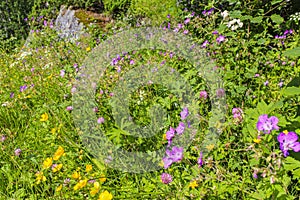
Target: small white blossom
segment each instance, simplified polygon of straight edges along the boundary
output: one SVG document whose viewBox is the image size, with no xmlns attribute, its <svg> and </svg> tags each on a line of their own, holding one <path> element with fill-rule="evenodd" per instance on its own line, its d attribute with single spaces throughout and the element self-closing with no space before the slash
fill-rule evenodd
<svg viewBox="0 0 300 200">
<path fill-rule="evenodd" d="M 223 20 L 228 20 L 229 18 L 229 13 L 226 9 L 225 11 L 221 13 L 221 15 L 223 18 Z"/>
</svg>

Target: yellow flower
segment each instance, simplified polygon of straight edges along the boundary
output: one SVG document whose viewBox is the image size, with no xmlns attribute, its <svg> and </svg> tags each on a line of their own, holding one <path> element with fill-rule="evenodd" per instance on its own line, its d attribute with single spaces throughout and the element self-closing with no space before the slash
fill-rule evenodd
<svg viewBox="0 0 300 200">
<path fill-rule="evenodd" d="M 37 183 L 38 185 L 42 180 L 43 182 L 46 181 L 46 178 L 43 174 L 43 172 L 38 172 L 35 174 Z"/>
<path fill-rule="evenodd" d="M 49 168 L 52 164 L 52 158 L 46 158 L 46 159 L 43 163 L 43 168 L 45 169 Z"/>
<path fill-rule="evenodd" d="M 94 182 L 94 187 L 91 188 L 90 193 L 93 197 L 95 195 L 99 192 L 100 186 L 99 182 Z"/>
<path fill-rule="evenodd" d="M 209 144 L 211 145 L 207 145 L 206 147 L 209 151 L 210 150 L 214 149 L 214 144 Z"/>
<path fill-rule="evenodd" d="M 89 47 L 87 47 L 86 50 L 88 52 L 92 49 Z"/>
<path fill-rule="evenodd" d="M 254 141 L 253 142 L 258 144 L 262 141 L 260 140 L 262 139 L 256 138 L 252 140 Z"/>
<path fill-rule="evenodd" d="M 62 187 L 62 185 L 61 185 L 56 188 L 56 192 L 57 192 L 61 191 Z"/>
<path fill-rule="evenodd" d="M 113 197 L 111 193 L 109 193 L 106 189 L 105 191 L 101 193 L 98 200 L 111 200 Z"/>
<path fill-rule="evenodd" d="M 80 189 L 86 186 L 88 180 L 86 178 L 85 180 L 81 180 L 75 185 L 73 189 L 75 190 L 75 191 Z"/>
<path fill-rule="evenodd" d="M 289 132 L 286 130 L 284 130 L 283 133 L 287 135 Z"/>
<path fill-rule="evenodd" d="M 59 146 L 53 157 L 53 160 L 57 160 L 64 154 L 64 150 L 63 147 Z"/>
<path fill-rule="evenodd" d="M 100 179 L 99 177 L 99 179 L 102 183 L 106 181 L 106 178 L 104 174 L 102 174 Z"/>
<path fill-rule="evenodd" d="M 86 172 L 90 172 L 92 169 L 92 165 L 86 165 Z"/>
<path fill-rule="evenodd" d="M 79 179 L 80 177 L 80 172 L 79 174 L 76 170 L 72 175 L 72 178 L 75 179 Z"/>
<path fill-rule="evenodd" d="M 167 134 L 163 134 L 163 140 L 167 140 L 166 135 Z"/>
<path fill-rule="evenodd" d="M 189 187 L 191 187 L 193 189 L 198 186 L 196 179 L 195 181 L 189 183 Z"/>
<path fill-rule="evenodd" d="M 40 121 L 42 121 L 43 122 L 48 120 L 48 115 L 49 114 L 45 113 L 41 115 L 41 117 Z"/>
<path fill-rule="evenodd" d="M 53 134 L 57 133 L 56 132 L 56 128 L 52 128 L 50 132 Z"/>
<path fill-rule="evenodd" d="M 58 171 L 62 168 L 63 164 L 59 164 L 54 167 L 52 169 L 53 172 L 57 172 Z"/>
</svg>

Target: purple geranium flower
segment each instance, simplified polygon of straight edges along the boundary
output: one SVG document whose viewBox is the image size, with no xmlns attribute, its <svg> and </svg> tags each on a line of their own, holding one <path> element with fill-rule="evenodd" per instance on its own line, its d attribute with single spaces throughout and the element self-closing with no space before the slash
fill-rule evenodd
<svg viewBox="0 0 300 200">
<path fill-rule="evenodd" d="M 20 92 L 22 92 L 27 89 L 27 85 L 23 85 L 25 86 L 20 86 Z"/>
<path fill-rule="evenodd" d="M 172 158 L 167 156 L 168 157 L 165 157 L 163 158 L 164 166 L 165 169 L 169 168 L 172 164 L 173 162 Z"/>
<path fill-rule="evenodd" d="M 197 162 L 199 166 L 199 169 L 204 163 L 203 158 L 203 154 L 204 153 L 200 152 L 200 157 L 199 157 Z"/>
<path fill-rule="evenodd" d="M 166 133 L 166 139 L 170 141 L 170 139 L 171 141 L 174 136 L 175 134 L 175 129 L 171 127 L 170 128 Z"/>
<path fill-rule="evenodd" d="M 181 121 L 176 129 L 177 134 L 181 135 L 184 131 L 185 129 L 185 124 L 182 122 Z"/>
<path fill-rule="evenodd" d="M 277 139 L 280 144 L 280 148 L 286 158 L 289 154 L 288 150 L 293 150 L 295 152 L 299 152 L 300 150 L 300 143 L 296 141 L 298 141 L 298 135 L 294 132 L 289 132 L 286 134 L 283 132 L 282 132 L 278 135 Z"/>
<path fill-rule="evenodd" d="M 271 116 L 269 119 L 267 114 L 264 114 L 259 117 L 259 118 L 256 126 L 258 131 L 262 131 L 266 134 L 268 134 L 273 130 L 279 130 L 279 127 L 277 126 L 278 122 L 278 118 L 274 116 Z"/>
<path fill-rule="evenodd" d="M 171 151 L 167 150 L 166 153 L 167 153 L 167 157 L 171 158 L 172 160 L 172 162 L 180 162 L 178 161 L 182 160 L 183 156 L 183 147 L 178 147 L 174 146 Z"/>
<path fill-rule="evenodd" d="M 206 48 L 209 44 L 208 40 L 205 40 L 201 46 L 202 48 Z"/>
<path fill-rule="evenodd" d="M 219 44 L 224 41 L 225 41 L 225 36 L 221 35 L 219 35 L 219 36 L 216 40 Z"/>
<path fill-rule="evenodd" d="M 161 177 L 161 181 L 165 184 L 168 184 L 172 182 L 172 176 L 170 174 L 166 173 L 162 173 Z"/>
<path fill-rule="evenodd" d="M 181 121 L 182 120 L 186 119 L 189 114 L 188 108 L 186 107 L 184 108 L 183 109 L 181 113 L 180 112 L 181 117 Z"/>
<path fill-rule="evenodd" d="M 184 22 L 184 24 L 188 24 L 190 22 L 190 18 L 187 18 Z"/>
</svg>

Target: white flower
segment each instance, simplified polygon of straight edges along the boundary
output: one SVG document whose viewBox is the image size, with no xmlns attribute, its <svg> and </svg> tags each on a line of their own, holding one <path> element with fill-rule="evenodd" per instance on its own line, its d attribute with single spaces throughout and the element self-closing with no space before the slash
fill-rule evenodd
<svg viewBox="0 0 300 200">
<path fill-rule="evenodd" d="M 225 11 L 221 13 L 221 15 L 223 18 L 223 20 L 225 20 L 229 19 L 229 14 L 227 10 L 225 10 Z"/>
<path fill-rule="evenodd" d="M 239 20 L 241 19 L 234 19 L 232 20 L 227 23 L 227 27 L 234 31 L 235 30 L 239 28 L 240 26 L 240 29 L 243 25 L 243 23 Z"/>
</svg>

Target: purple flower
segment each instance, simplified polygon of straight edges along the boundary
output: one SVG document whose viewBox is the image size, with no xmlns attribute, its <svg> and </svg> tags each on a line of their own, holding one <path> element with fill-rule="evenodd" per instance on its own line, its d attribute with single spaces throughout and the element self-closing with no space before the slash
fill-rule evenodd
<svg viewBox="0 0 300 200">
<path fill-rule="evenodd" d="M 172 182 L 172 176 L 170 174 L 166 173 L 162 173 L 161 177 L 161 181 L 165 184 L 168 184 Z"/>
<path fill-rule="evenodd" d="M 47 26 L 47 22 L 48 21 L 44 20 L 44 26 Z"/>
<path fill-rule="evenodd" d="M 218 31 L 216 30 L 212 32 L 213 35 L 217 35 L 218 33 Z"/>
<path fill-rule="evenodd" d="M 170 18 L 170 14 L 169 15 L 168 13 L 167 18 Z"/>
<path fill-rule="evenodd" d="M 287 134 L 283 132 L 282 132 L 278 135 L 277 139 L 280 144 L 280 148 L 284 155 L 284 157 L 287 157 L 289 154 L 288 150 L 293 150 L 295 152 L 299 152 L 300 150 L 300 143 L 298 141 L 298 135 L 294 132 L 288 132 Z"/>
<path fill-rule="evenodd" d="M 170 128 L 166 133 L 166 139 L 170 141 L 170 139 L 171 141 L 174 136 L 175 134 L 175 129 L 171 127 Z"/>
<path fill-rule="evenodd" d="M 278 87 L 282 87 L 284 83 L 281 81 L 280 81 L 278 85 L 280 86 Z"/>
<path fill-rule="evenodd" d="M 263 85 L 268 86 L 269 82 L 268 80 L 263 83 L 265 84 Z"/>
<path fill-rule="evenodd" d="M 183 34 L 188 34 L 189 31 L 188 30 L 184 30 Z"/>
<path fill-rule="evenodd" d="M 27 89 L 27 85 L 23 85 L 25 86 L 20 86 L 20 92 L 22 92 Z"/>
<path fill-rule="evenodd" d="M 255 77 L 259 77 L 261 75 L 259 74 L 255 74 L 254 78 Z"/>
<path fill-rule="evenodd" d="M 73 110 L 73 107 L 71 106 L 69 106 L 65 109 L 68 111 L 69 111 Z"/>
<path fill-rule="evenodd" d="M 190 18 L 187 18 L 184 22 L 184 24 L 188 24 L 190 22 Z"/>
<path fill-rule="evenodd" d="M 208 40 L 205 40 L 201 46 L 202 48 L 206 48 L 209 44 Z"/>
<path fill-rule="evenodd" d="M 185 124 L 182 122 L 181 121 L 176 129 L 177 134 L 181 135 L 184 131 L 185 129 Z"/>
<path fill-rule="evenodd" d="M 221 88 L 219 88 L 216 92 L 217 97 L 223 97 L 225 94 L 225 90 Z"/>
<path fill-rule="evenodd" d="M 105 121 L 103 117 L 101 117 L 97 119 L 97 123 L 101 124 L 105 122 L 103 121 Z"/>
<path fill-rule="evenodd" d="M 183 25 L 179 23 L 178 25 L 178 29 L 184 28 L 183 27 Z"/>
<path fill-rule="evenodd" d="M 259 118 L 256 126 L 258 131 L 262 131 L 266 134 L 268 134 L 273 130 L 279 130 L 279 127 L 277 126 L 278 122 L 278 118 L 274 116 L 271 116 L 269 119 L 267 114 L 264 114 L 259 117 Z"/>
<path fill-rule="evenodd" d="M 63 78 L 65 74 L 65 70 L 60 70 L 60 76 Z"/>
<path fill-rule="evenodd" d="M 93 112 L 98 112 L 99 111 L 97 107 L 94 107 L 93 110 Z"/>
<path fill-rule="evenodd" d="M 285 35 L 289 34 L 289 30 L 285 30 L 284 32 L 284 36 Z"/>
<path fill-rule="evenodd" d="M 168 157 L 165 157 L 163 158 L 164 166 L 165 169 L 169 168 L 172 164 L 173 162 L 172 158 L 167 156 Z"/>
<path fill-rule="evenodd" d="M 1 138 L 1 142 L 4 142 L 6 140 L 6 136 L 4 135 L 2 135 Z"/>
<path fill-rule="evenodd" d="M 202 99 L 206 99 L 208 95 L 206 91 L 204 90 L 200 92 L 200 98 Z"/>
<path fill-rule="evenodd" d="M 204 153 L 200 152 L 200 157 L 199 157 L 197 162 L 199 167 L 199 168 L 203 166 L 204 163 L 203 158 L 203 154 Z"/>
<path fill-rule="evenodd" d="M 181 120 L 187 119 L 186 118 L 189 114 L 188 108 L 186 107 L 184 108 L 183 109 L 181 113 L 180 112 L 181 118 Z"/>
<path fill-rule="evenodd" d="M 134 60 L 130 60 L 130 65 L 133 65 L 134 64 Z"/>
<path fill-rule="evenodd" d="M 16 156 L 20 156 L 20 155 L 22 151 L 22 150 L 18 148 L 18 150 L 17 148 L 14 152 Z"/>
<path fill-rule="evenodd" d="M 168 157 L 172 159 L 172 162 L 178 162 L 182 160 L 183 156 L 183 147 L 178 147 L 174 146 L 171 151 L 167 150 L 166 152 Z"/>
<path fill-rule="evenodd" d="M 219 43 L 219 44 L 224 41 L 225 41 L 225 36 L 221 35 L 215 40 Z"/>
<path fill-rule="evenodd" d="M 13 98 L 14 96 L 14 92 L 11 92 L 10 94 L 10 98 Z"/>
<path fill-rule="evenodd" d="M 215 8 L 212 8 L 208 10 L 206 14 L 209 15 L 213 13 L 214 9 Z"/>
</svg>

